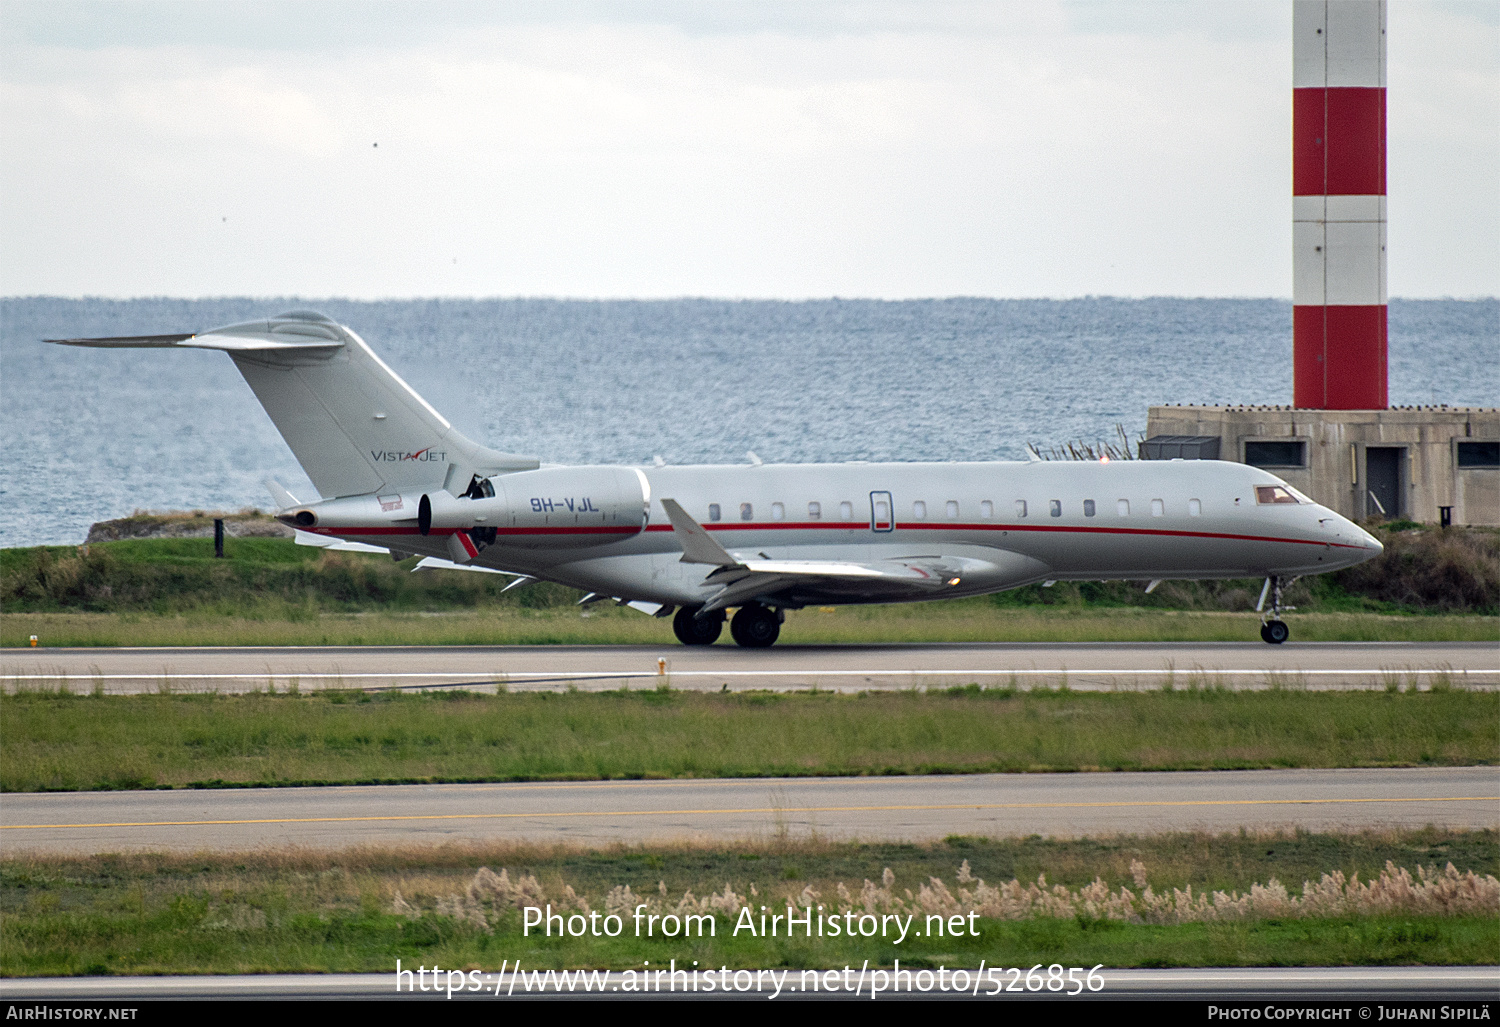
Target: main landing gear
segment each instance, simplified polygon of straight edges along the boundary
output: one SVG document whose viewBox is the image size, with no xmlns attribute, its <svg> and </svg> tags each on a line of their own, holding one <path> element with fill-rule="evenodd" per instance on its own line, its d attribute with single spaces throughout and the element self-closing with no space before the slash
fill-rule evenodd
<svg viewBox="0 0 1500 1027">
<path fill-rule="evenodd" d="M 1269 594 L 1271 605 L 1269 616 L 1263 617 L 1260 633 L 1264 642 L 1271 644 L 1282 644 L 1290 637 L 1290 629 L 1280 617 L 1283 610 L 1290 611 L 1296 608 L 1282 605 L 1282 589 L 1290 585 L 1295 578 L 1285 582 L 1280 576 L 1272 575 L 1267 578 L 1256 608 L 1257 612 L 1263 611 Z"/>
<path fill-rule="evenodd" d="M 771 646 L 778 639 L 782 617 L 779 613 L 758 604 L 749 604 L 740 608 L 733 618 L 730 625 L 732 637 L 740 646 L 752 648 L 762 648 Z"/>
<path fill-rule="evenodd" d="M 740 608 L 730 623 L 731 634 L 738 645 L 751 648 L 762 648 L 771 646 L 778 639 L 782 617 L 781 612 L 753 603 Z M 685 645 L 696 646 L 711 645 L 719 638 L 726 617 L 722 610 L 698 616 L 699 607 L 683 607 L 674 615 L 673 624 L 675 635 Z"/>
<path fill-rule="evenodd" d="M 673 623 L 674 632 L 679 641 L 688 646 L 704 646 L 713 644 L 720 636 L 725 618 L 723 611 L 714 611 L 700 617 L 696 615 L 700 608 L 686 606 L 679 609 L 674 616 Z"/>
</svg>

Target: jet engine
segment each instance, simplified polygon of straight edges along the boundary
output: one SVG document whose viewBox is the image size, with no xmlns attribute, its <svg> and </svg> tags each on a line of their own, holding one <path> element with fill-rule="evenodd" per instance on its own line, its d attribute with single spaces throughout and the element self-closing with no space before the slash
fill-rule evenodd
<svg viewBox="0 0 1500 1027">
<path fill-rule="evenodd" d="M 494 490 L 492 497 L 473 487 L 459 497 L 442 490 L 422 495 L 417 506 L 418 531 L 425 536 L 436 530 L 461 530 L 501 545 L 534 548 L 581 547 L 600 545 L 634 536 L 644 530 L 649 506 L 649 485 L 643 473 L 633 468 L 599 466 L 549 468 L 505 474 L 487 480 Z"/>
</svg>

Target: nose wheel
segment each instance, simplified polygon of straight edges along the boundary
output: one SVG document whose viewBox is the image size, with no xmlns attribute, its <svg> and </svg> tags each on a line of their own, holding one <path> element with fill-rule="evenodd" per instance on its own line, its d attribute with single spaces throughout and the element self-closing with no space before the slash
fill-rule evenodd
<svg viewBox="0 0 1500 1027">
<path fill-rule="evenodd" d="M 1281 612 L 1294 610 L 1295 607 L 1285 606 L 1282 601 L 1282 590 L 1297 579 L 1283 580 L 1280 576 L 1272 575 L 1267 578 L 1256 608 L 1257 612 L 1264 611 L 1268 597 L 1270 601 L 1270 610 L 1268 615 L 1264 615 L 1260 631 L 1261 637 L 1268 644 L 1281 644 L 1288 640 L 1291 630 L 1281 618 Z"/>
</svg>

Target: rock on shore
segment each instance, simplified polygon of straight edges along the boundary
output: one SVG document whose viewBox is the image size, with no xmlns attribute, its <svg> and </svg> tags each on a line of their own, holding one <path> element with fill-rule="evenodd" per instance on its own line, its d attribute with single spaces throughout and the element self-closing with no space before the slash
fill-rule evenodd
<svg viewBox="0 0 1500 1027">
<path fill-rule="evenodd" d="M 214 533 L 214 519 L 224 519 L 225 535 L 231 537 L 260 537 L 293 538 L 294 530 L 259 510 L 248 510 L 234 513 L 208 511 L 172 512 L 154 512 L 138 511 L 128 517 L 93 523 L 84 542 L 90 543 L 149 538 L 189 538 L 212 537 Z"/>
</svg>

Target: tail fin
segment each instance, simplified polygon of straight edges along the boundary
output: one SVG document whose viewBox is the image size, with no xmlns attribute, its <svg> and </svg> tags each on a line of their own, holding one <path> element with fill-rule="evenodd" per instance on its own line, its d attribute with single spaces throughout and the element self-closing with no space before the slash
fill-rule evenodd
<svg viewBox="0 0 1500 1027">
<path fill-rule="evenodd" d="M 47 340 L 72 345 L 115 347 L 140 346 L 222 349 L 228 353 L 323 498 L 444 487 L 455 494 L 463 492 L 472 476 L 538 468 L 537 459 L 494 451 L 468 440 L 384 363 L 354 332 L 313 311 L 293 311 L 268 320 L 228 326 L 200 334 L 87 339 Z"/>
</svg>

